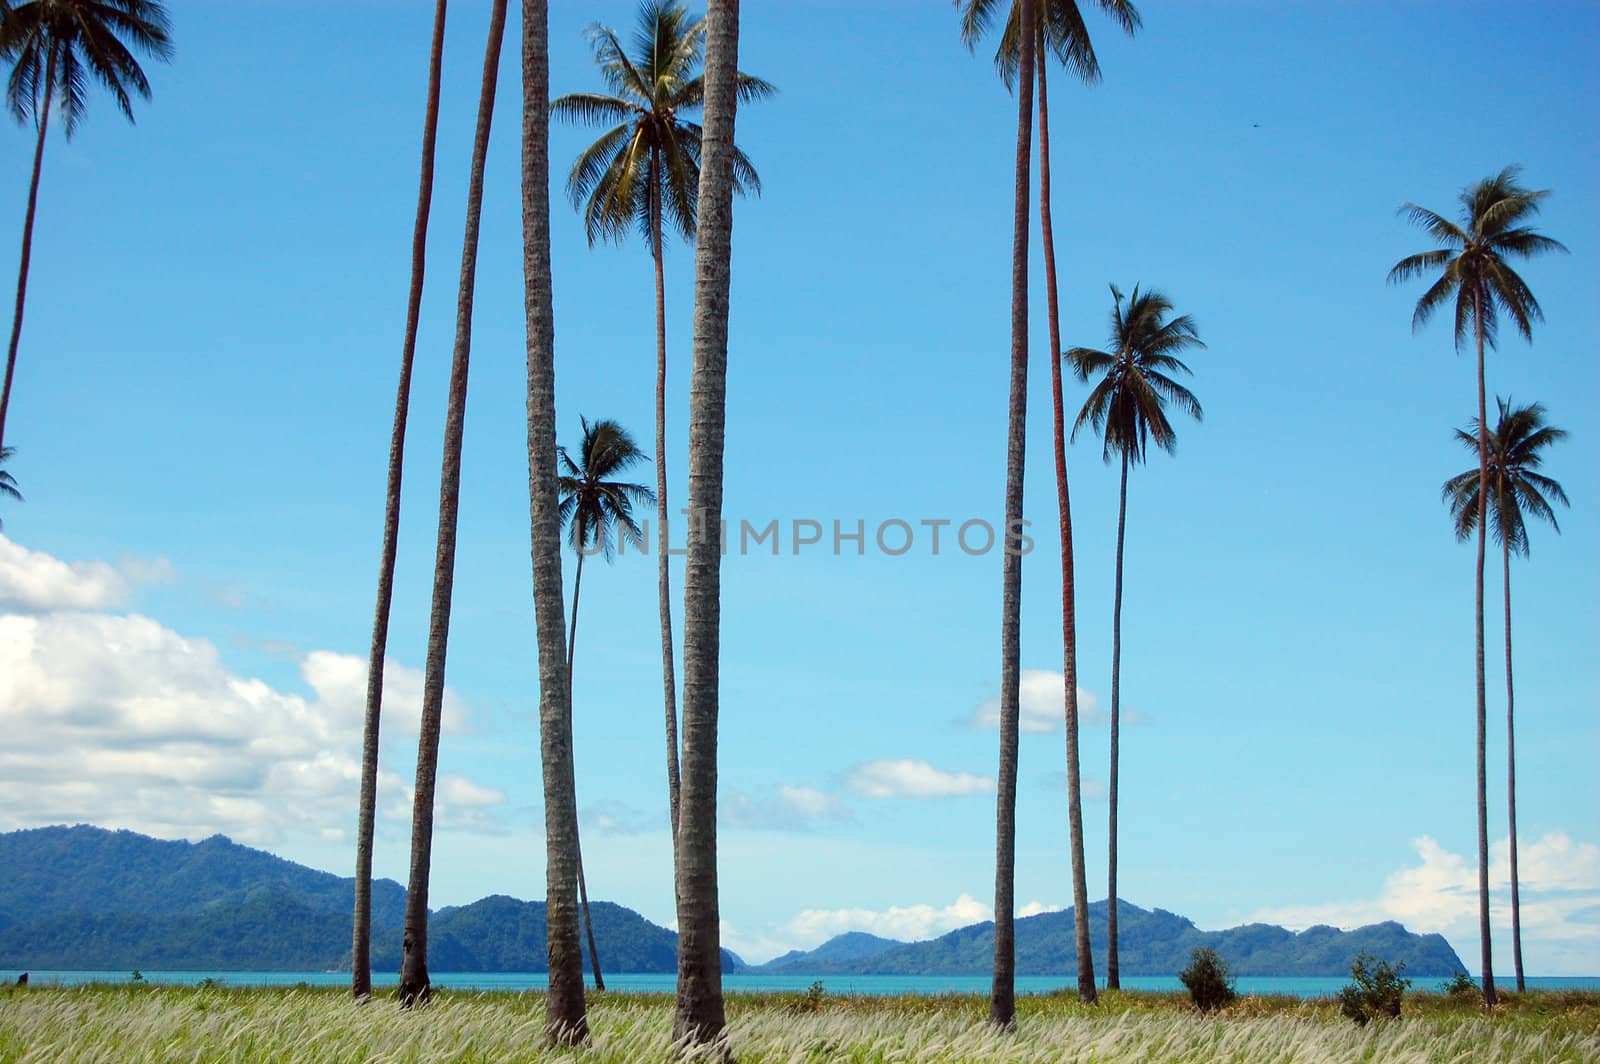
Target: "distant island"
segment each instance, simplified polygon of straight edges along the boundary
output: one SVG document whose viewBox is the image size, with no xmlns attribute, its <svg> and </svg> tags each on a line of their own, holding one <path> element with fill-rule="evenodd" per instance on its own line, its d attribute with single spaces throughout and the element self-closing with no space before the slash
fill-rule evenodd
<svg viewBox="0 0 1600 1064">
<path fill-rule="evenodd" d="M 81 825 L 23 830 L 0 835 L 0 968 L 54 970 L 181 970 L 316 971 L 349 969 L 353 880 L 312 869 L 216 836 L 194 844 Z M 1126 975 L 1175 975 L 1197 945 L 1216 949 L 1240 976 L 1344 976 L 1354 955 L 1364 950 L 1391 961 L 1404 961 L 1414 977 L 1447 976 L 1466 969 L 1442 935 L 1415 935 L 1392 921 L 1350 931 L 1318 926 L 1299 933 L 1260 923 L 1211 933 L 1168 911 L 1142 909 L 1123 900 L 1118 911 L 1121 966 Z M 907 943 L 857 932 L 839 935 L 811 951 L 793 951 L 757 967 L 724 949 L 724 971 L 800 975 L 959 975 L 988 973 L 993 959 L 993 925 L 985 921 L 927 941 Z M 429 967 L 440 972 L 538 972 L 546 969 L 545 904 L 496 895 L 434 912 L 429 925 Z M 617 972 L 664 973 L 676 971 L 676 934 L 617 904 L 595 901 L 591 907 L 603 969 Z M 1075 971 L 1072 911 L 1066 910 L 1017 920 L 1017 972 L 1025 976 Z M 393 972 L 399 968 L 405 891 L 390 879 L 373 883 L 373 969 Z M 1091 940 L 1098 957 L 1105 949 L 1105 901 L 1090 905 Z"/>
</svg>

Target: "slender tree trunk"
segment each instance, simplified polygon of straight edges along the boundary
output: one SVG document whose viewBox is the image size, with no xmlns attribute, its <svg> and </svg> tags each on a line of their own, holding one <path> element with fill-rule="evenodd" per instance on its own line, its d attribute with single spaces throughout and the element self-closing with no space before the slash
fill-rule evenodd
<svg viewBox="0 0 1600 1064">
<path fill-rule="evenodd" d="M 37 200 L 50 109 L 53 98 L 54 77 L 56 66 L 56 51 L 52 48 L 47 62 L 46 80 L 42 106 L 37 111 L 38 127 L 21 249 L 20 263 L 15 306 L 3 387 L 0 391 L 0 448 L 4 447 L 5 427 L 24 314 L 26 289 L 31 257 L 31 247 Z"/>
<path fill-rule="evenodd" d="M 577 867 L 577 879 L 580 905 L 596 990 L 602 992 L 605 988 L 594 937 L 581 855 L 581 833 L 579 825 L 574 822 L 574 854 Z M 581 577 L 585 554 L 580 548 L 576 568 L 571 619 L 568 635 L 567 658 L 569 693 L 569 704 L 571 697 L 570 686 L 572 681 L 578 611 L 581 588 Z"/>
<path fill-rule="evenodd" d="M 676 690 L 670 590 L 669 511 L 667 497 L 666 418 L 666 330 L 661 206 L 656 158 L 652 155 L 650 166 L 651 214 L 651 237 L 656 299 L 656 327 L 655 458 L 658 540 L 657 562 L 658 574 L 658 605 L 660 618 L 670 823 L 674 840 L 678 831 L 680 788 Z"/>
<path fill-rule="evenodd" d="M 1517 993 L 1525 992 L 1525 986 L 1520 931 L 1520 904 L 1516 807 L 1515 743 L 1514 724 L 1514 691 L 1512 657 L 1510 541 L 1503 545 L 1505 652 L 1505 663 L 1507 698 L 1507 734 L 1509 849 L 1514 964 Z"/>
<path fill-rule="evenodd" d="M 484 176 L 506 12 L 507 0 L 496 0 L 492 7 L 473 148 L 457 310 L 456 329 L 446 422 L 434 583 L 426 661 L 414 798 L 411 859 L 405 919 L 404 952 L 398 997 L 404 1005 L 427 1002 L 431 992 L 426 961 L 429 882 L 435 787 L 453 581 L 460 484 L 460 471 L 471 342 L 473 302 Z"/>
<path fill-rule="evenodd" d="M 1490 932 L 1486 762 L 1486 703 L 1484 613 L 1484 583 L 1488 482 L 1485 368 L 1481 289 L 1474 289 L 1474 304 L 1477 335 L 1479 490 L 1478 534 L 1476 561 L 1475 638 L 1476 690 L 1476 741 L 1479 913 L 1483 994 L 1487 1005 L 1492 1006 L 1498 1002 L 1493 980 Z"/>
<path fill-rule="evenodd" d="M 1005 1029 L 1015 1024 L 1015 953 L 1014 930 L 1015 830 L 1020 664 L 1021 551 L 1012 538 L 1020 531 L 1022 518 L 1028 352 L 1028 223 L 1036 29 L 1035 0 L 1020 0 L 1020 41 L 1017 144 L 1015 168 L 1010 365 L 1002 600 L 999 768 L 997 794 L 996 865 L 994 914 L 995 940 L 990 1022 Z"/>
<path fill-rule="evenodd" d="M 565 653 L 554 380 L 554 332 L 549 210 L 549 90 L 547 0 L 523 0 L 522 200 L 527 358 L 527 404 L 531 555 L 540 687 L 540 738 L 546 838 L 548 972 L 546 1036 L 556 1044 L 575 1045 L 588 1040 L 575 881 L 577 824 L 569 673 Z"/>
<path fill-rule="evenodd" d="M 400 373 L 391 437 L 380 570 L 369 661 L 359 804 L 352 952 L 352 994 L 358 1001 L 370 998 L 371 875 L 383 682 L 397 548 L 404 453 L 411 380 L 425 270 L 427 228 L 431 207 L 446 8 L 446 0 L 437 0 L 430 53 L 418 199 L 413 233 L 411 273 Z"/>
<path fill-rule="evenodd" d="M 1058 291 L 1053 239 L 1047 81 L 1047 53 L 1041 48 L 1036 51 L 1038 82 L 1040 154 L 1040 210 L 1049 326 L 1054 435 L 1054 451 L 1061 544 L 1063 661 L 1070 853 L 1073 879 L 1075 949 L 1078 963 L 1078 991 L 1081 1000 L 1091 1003 L 1097 1000 L 1089 930 L 1081 799 L 1075 617 L 1075 573 L 1069 488 L 1066 463 Z"/>
<path fill-rule="evenodd" d="M 689 439 L 689 524 L 684 586 L 682 765 L 678 834 L 675 844 L 675 891 L 679 927 L 677 992 L 673 1028 L 674 1043 L 684 1051 L 711 1044 L 716 1055 L 725 1055 L 725 1016 L 721 980 L 716 818 L 720 618 L 720 575 L 732 218 L 732 179 L 740 0 L 710 0 L 706 20 L 704 125 L 695 262 L 696 278 Z"/>
<path fill-rule="evenodd" d="M 1118 858 L 1118 807 L 1119 767 L 1121 614 L 1122 610 L 1125 519 L 1129 461 L 1127 451 L 1122 450 L 1121 475 L 1119 498 L 1119 514 L 1116 550 L 1111 683 L 1110 761 L 1108 791 L 1109 813 L 1108 900 L 1108 989 L 1120 989 L 1118 957 L 1118 891 L 1117 880 Z"/>
</svg>

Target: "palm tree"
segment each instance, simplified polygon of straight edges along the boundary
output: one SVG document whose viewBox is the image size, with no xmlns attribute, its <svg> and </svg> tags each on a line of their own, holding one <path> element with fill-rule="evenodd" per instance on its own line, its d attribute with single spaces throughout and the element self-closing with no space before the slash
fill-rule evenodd
<svg viewBox="0 0 1600 1064">
<path fill-rule="evenodd" d="M 567 648 L 568 682 L 570 686 L 575 643 L 582 570 L 586 555 L 600 553 L 609 561 L 614 557 L 617 526 L 638 540 L 643 535 L 633 516 L 633 503 L 651 504 L 655 495 L 644 486 L 611 479 L 646 457 L 628 433 L 616 421 L 604 420 L 591 424 L 582 418 L 583 434 L 577 463 L 564 448 L 559 450 L 559 462 L 565 473 L 559 478 L 560 522 L 568 527 L 568 539 L 578 556 Z M 581 845 L 577 848 L 579 893 L 585 931 L 597 990 L 605 990 L 593 932 L 582 866 Z"/>
<path fill-rule="evenodd" d="M 568 177 L 567 191 L 575 207 L 582 211 L 590 246 L 601 240 L 622 241 L 634 226 L 649 244 L 654 264 L 656 308 L 656 403 L 655 444 L 658 587 L 670 819 L 676 834 L 680 788 L 668 544 L 669 516 L 665 458 L 666 348 L 663 231 L 667 224 L 687 241 L 694 238 L 703 130 L 683 116 L 703 107 L 706 86 L 699 72 L 705 45 L 705 21 L 691 21 L 679 0 L 646 0 L 639 12 L 639 23 L 631 57 L 614 30 L 595 24 L 587 30 L 591 48 L 610 93 L 567 94 L 551 102 L 553 115 L 573 122 L 606 127 L 606 132 L 579 156 Z M 748 157 L 733 148 L 733 188 L 736 193 L 760 192 L 760 180 Z M 739 73 L 738 92 L 741 103 L 763 98 L 777 91 L 762 79 Z"/>
<path fill-rule="evenodd" d="M 1119 733 L 1120 725 L 1120 665 L 1124 543 L 1128 473 L 1130 465 L 1143 462 L 1149 441 L 1171 453 L 1176 450 L 1176 435 L 1164 411 L 1169 401 L 1199 421 L 1203 414 L 1193 393 L 1172 378 L 1191 371 L 1176 355 L 1191 347 L 1204 347 L 1189 315 L 1168 319 L 1173 308 L 1169 298 L 1157 291 L 1141 292 L 1136 285 L 1125 311 L 1122 294 L 1114 285 L 1109 352 L 1077 347 L 1063 353 L 1081 382 L 1100 376 L 1074 423 L 1072 438 L 1087 424 L 1103 437 L 1103 459 L 1109 462 L 1114 452 L 1121 457 L 1121 473 L 1115 571 L 1111 689 L 1108 858 L 1108 989 L 1119 989 L 1117 914 Z"/>
<path fill-rule="evenodd" d="M 1082 825 L 1076 649 L 1075 584 L 1070 497 L 1065 456 L 1064 409 L 1059 362 L 1052 356 L 1051 363 L 1056 480 L 1061 547 L 1065 721 L 1070 843 L 1073 880 L 1075 932 L 1079 997 L 1088 1003 L 1096 1000 L 1088 917 L 1088 902 Z M 1059 300 L 1053 239 L 1046 52 L 1053 52 L 1060 62 L 1087 84 L 1097 83 L 1101 72 L 1076 0 L 1036 0 L 1036 71 L 1038 79 L 1040 149 L 1040 214 L 1046 281 L 1048 324 L 1052 352 L 1060 352 Z M 996 67 L 1008 88 L 1014 87 L 1020 59 L 1019 6 L 1013 0 L 995 57 Z M 963 16 L 962 39 L 973 50 L 997 14 L 1000 0 L 956 0 Z M 1126 0 L 1096 0 L 1100 7 L 1131 36 L 1141 23 L 1137 10 Z M 1118 987 L 1116 968 L 1111 967 L 1108 987 Z"/>
<path fill-rule="evenodd" d="M 436 0 L 421 155 L 421 172 L 412 246 L 412 258 L 406 322 L 388 464 L 385 516 L 378 589 L 370 651 L 364 723 L 361 785 L 359 801 L 352 954 L 352 994 L 358 1001 L 370 998 L 371 865 L 373 849 L 380 726 L 386 651 L 398 538 L 404 450 L 411 380 L 425 270 L 427 226 L 430 215 L 439 106 L 446 0 Z"/>
<path fill-rule="evenodd" d="M 167 61 L 172 55 L 169 20 L 162 0 L 30 0 L 4 12 L 0 25 L 0 58 L 13 63 L 7 86 L 7 100 L 18 122 L 34 121 L 37 133 L 23 233 L 15 308 L 3 385 L 0 389 L 0 447 L 3 441 L 21 332 L 43 153 L 52 107 L 58 108 L 69 140 L 86 109 L 89 83 L 97 80 L 112 94 L 123 114 L 133 122 L 131 92 L 148 100 L 151 89 L 134 52 Z"/>
<path fill-rule="evenodd" d="M 677 990 L 672 1038 L 683 1048 L 720 1044 L 726 1027 L 721 974 L 716 822 L 717 748 L 720 617 L 720 569 L 733 190 L 737 169 L 735 127 L 738 98 L 739 0 L 709 0 L 707 19 L 702 166 L 697 196 L 696 273 L 689 440 L 689 522 L 684 584 L 682 763 L 678 830 L 674 845 L 675 889 L 679 925 Z"/>
<path fill-rule="evenodd" d="M 527 401 L 531 560 L 539 673 L 540 743 L 546 838 L 548 989 L 546 996 L 546 1036 L 557 1045 L 578 1045 L 588 1039 L 576 890 L 577 819 L 572 744 L 570 688 L 565 645 L 554 386 L 554 328 L 549 206 L 549 77 L 547 0 L 523 0 L 521 161 L 527 372 Z"/>
<path fill-rule="evenodd" d="M 1489 507 L 1481 506 L 1479 470 L 1469 470 L 1447 480 L 1441 492 L 1452 513 L 1458 540 L 1467 540 L 1478 526 L 1480 515 L 1486 512 L 1495 539 L 1503 549 L 1505 656 L 1507 707 L 1508 815 L 1514 963 L 1518 993 L 1525 989 L 1520 933 L 1520 909 L 1516 815 L 1514 703 L 1512 660 L 1510 559 L 1513 552 L 1526 557 L 1530 551 L 1524 512 L 1546 521 L 1560 533 L 1551 500 L 1568 505 L 1567 496 L 1559 483 L 1537 472 L 1543 461 L 1541 450 L 1566 438 L 1566 431 L 1545 424 L 1545 407 L 1537 403 L 1516 407 L 1497 397 L 1498 419 L 1495 429 L 1486 434 L 1489 472 Z M 1469 449 L 1476 450 L 1480 433 L 1478 423 L 1472 422 L 1467 430 L 1456 430 L 1456 439 Z"/>
<path fill-rule="evenodd" d="M 1404 258 L 1389 271 L 1389 284 L 1421 276 L 1438 275 L 1416 305 L 1412 323 L 1414 332 L 1454 297 L 1456 349 L 1471 335 L 1475 338 L 1477 355 L 1479 484 L 1479 532 L 1476 565 L 1475 638 L 1479 892 L 1479 915 L 1483 995 L 1488 1006 L 1497 1003 L 1491 967 L 1489 916 L 1486 751 L 1486 703 L 1483 590 L 1485 554 L 1484 511 L 1489 494 L 1485 372 L 1485 350 L 1496 343 L 1500 313 L 1504 312 L 1530 343 L 1533 322 L 1542 320 L 1542 312 L 1531 290 L 1507 262 L 1512 258 L 1528 258 L 1566 248 L 1526 224 L 1538 211 L 1549 190 L 1528 190 L 1518 183 L 1520 168 L 1512 165 L 1496 175 L 1479 181 L 1460 192 L 1460 225 L 1413 203 L 1402 204 L 1399 213 L 1428 233 L 1440 247 Z"/>
<path fill-rule="evenodd" d="M 19 502 L 23 501 L 23 497 L 12 474 L 0 468 L 0 495 Z M 0 447 L 0 465 L 3 465 L 11 459 L 15 452 L 15 447 Z M 0 521 L 0 529 L 3 529 L 3 521 Z"/>
<path fill-rule="evenodd" d="M 456 332 L 449 389 L 442 467 L 436 557 L 413 803 L 412 843 L 405 917 L 402 967 L 398 995 L 404 1005 L 427 1002 L 431 992 L 426 962 L 428 899 L 436 776 L 452 594 L 460 484 L 460 468 L 471 342 L 473 302 L 485 166 L 508 0 L 496 0 L 492 6 L 473 146 L 458 298 Z"/>
</svg>

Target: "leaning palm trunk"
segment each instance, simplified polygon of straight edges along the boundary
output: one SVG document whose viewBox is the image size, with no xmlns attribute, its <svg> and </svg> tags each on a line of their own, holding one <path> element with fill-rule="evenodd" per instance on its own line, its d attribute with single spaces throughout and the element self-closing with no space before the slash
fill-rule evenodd
<svg viewBox="0 0 1600 1064">
<path fill-rule="evenodd" d="M 1090 940 L 1081 801 L 1075 619 L 1075 576 L 1070 499 L 1066 462 L 1058 293 L 1052 224 L 1048 106 L 1045 49 L 1037 49 L 1040 152 L 1040 206 L 1051 359 L 1055 467 L 1061 543 L 1063 660 L 1070 855 L 1073 881 L 1075 947 L 1078 967 L 1078 992 L 1081 1000 L 1092 1003 L 1097 999 Z M 1110 987 L 1115 988 L 1115 892 L 1111 900 L 1112 962 Z"/>
<path fill-rule="evenodd" d="M 1486 399 L 1482 294 L 1481 290 L 1473 292 L 1477 339 L 1479 482 L 1475 597 L 1476 739 L 1479 916 L 1481 947 L 1482 989 L 1486 1004 L 1493 1006 L 1497 1000 L 1492 971 L 1489 904 L 1486 757 L 1486 703 L 1484 613 L 1484 583 L 1488 487 Z"/>
<path fill-rule="evenodd" d="M 371 874 L 383 681 L 398 537 L 404 450 L 412 372 L 424 278 L 427 229 L 431 206 L 446 7 L 446 0 L 437 0 L 429 64 L 418 200 L 413 234 L 411 274 L 400 374 L 391 438 L 387 480 L 385 516 L 379 580 L 369 661 L 359 805 L 352 950 L 352 994 L 358 1001 L 370 997 Z"/>
<path fill-rule="evenodd" d="M 574 823 L 574 855 L 577 867 L 577 880 L 582 916 L 596 989 L 602 992 L 605 988 L 594 937 L 581 855 L 581 839 L 578 826 Z M 582 571 L 585 554 L 580 548 L 575 575 L 574 592 L 567 646 L 567 663 L 569 690 L 569 705 L 571 696 L 570 687 L 573 667 Z"/>
<path fill-rule="evenodd" d="M 1507 703 L 1508 816 L 1509 824 L 1509 865 L 1512 906 L 1512 931 L 1515 977 L 1518 994 L 1524 992 L 1525 987 L 1520 930 L 1520 904 L 1516 807 L 1515 743 L 1514 722 L 1514 691 L 1512 662 L 1510 542 L 1507 538 L 1503 545 L 1505 656 Z"/>
<path fill-rule="evenodd" d="M 522 200 L 527 360 L 527 407 L 531 554 L 540 686 L 540 737 L 546 837 L 548 981 L 545 1035 L 559 1045 L 581 1044 L 588 1038 L 575 886 L 577 825 L 569 674 L 567 668 L 562 597 L 561 551 L 554 386 L 554 332 L 549 210 L 549 90 L 547 0 L 523 0 Z"/>
<path fill-rule="evenodd" d="M 446 422 L 435 570 L 414 794 L 411 861 L 408 887 L 399 998 L 405 1004 L 426 1002 L 431 993 L 426 962 L 428 900 L 435 789 L 459 506 L 460 468 L 471 341 L 473 302 L 484 174 L 507 5 L 506 0 L 495 0 L 491 13 L 471 165 L 467 215 L 462 255 L 455 339 Z"/>
<path fill-rule="evenodd" d="M 1119 494 L 1119 510 L 1115 565 L 1111 686 L 1110 759 L 1108 790 L 1109 818 L 1108 899 L 1108 989 L 1120 989 L 1117 926 L 1118 905 L 1117 882 L 1118 860 L 1118 810 L 1120 719 L 1120 664 L 1126 501 L 1129 459 L 1127 450 L 1123 448 L 1121 456 L 1121 476 Z"/>
<path fill-rule="evenodd" d="M 36 210 L 39 185 L 56 69 L 56 54 L 52 49 L 48 60 L 43 102 L 38 111 L 38 127 L 22 241 L 19 272 L 13 322 L 3 385 L 0 391 L 0 447 L 4 447 L 5 425 L 10 400 L 24 314 L 26 289 L 31 257 L 31 246 Z"/>
<path fill-rule="evenodd" d="M 1021 551 L 1012 538 L 1020 533 L 1022 517 L 1028 350 L 1028 199 L 1030 188 L 1032 108 L 1036 28 L 1034 0 L 1021 0 L 1017 143 L 1015 169 L 1011 319 L 1011 347 L 1003 551 L 999 764 L 996 813 L 995 936 L 990 1023 L 1007 1028 L 1015 1024 L 1015 949 L 1014 932 L 1015 830 L 1020 664 Z"/>
<path fill-rule="evenodd" d="M 651 199 L 651 241 L 655 281 L 657 358 L 655 404 L 655 458 L 658 536 L 657 564 L 658 572 L 658 606 L 660 621 L 670 823 L 674 840 L 678 833 L 680 783 L 676 695 L 670 590 L 669 521 L 667 485 L 665 425 L 666 409 L 666 336 L 662 222 L 659 185 L 652 156 L 650 179 Z"/>
<path fill-rule="evenodd" d="M 721 974 L 716 825 L 717 749 L 720 617 L 720 561 L 730 277 L 739 0 L 710 0 L 706 17 L 705 100 L 695 264 L 696 275 L 689 442 L 689 523 L 684 585 L 682 759 L 678 830 L 675 842 L 675 890 L 679 926 L 677 990 L 673 1029 L 674 1043 L 683 1048 L 721 1044 L 726 1029 Z"/>
</svg>

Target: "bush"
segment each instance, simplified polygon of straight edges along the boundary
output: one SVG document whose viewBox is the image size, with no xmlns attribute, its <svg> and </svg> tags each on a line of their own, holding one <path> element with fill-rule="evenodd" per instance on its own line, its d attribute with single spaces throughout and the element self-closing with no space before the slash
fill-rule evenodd
<svg viewBox="0 0 1600 1064">
<path fill-rule="evenodd" d="M 1440 992 L 1453 997 L 1477 996 L 1482 992 L 1475 980 L 1466 971 L 1457 971 L 1449 981 L 1441 986 Z"/>
<path fill-rule="evenodd" d="M 1365 1026 L 1370 1020 L 1381 1017 L 1398 1018 L 1401 1014 L 1402 996 L 1412 981 L 1400 977 L 1405 969 L 1404 961 L 1395 967 L 1363 951 L 1352 963 L 1352 983 L 1341 990 L 1339 996 L 1341 1014 L 1350 1018 L 1358 1025 Z"/>
<path fill-rule="evenodd" d="M 1225 960 L 1213 950 L 1208 948 L 1196 948 L 1191 953 L 1191 964 L 1179 974 L 1180 980 L 1188 990 L 1195 1006 L 1202 1011 L 1212 1011 L 1232 1003 L 1237 997 L 1234 982 Z"/>
</svg>

